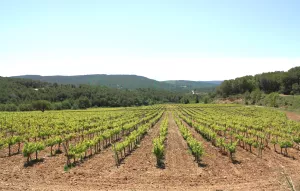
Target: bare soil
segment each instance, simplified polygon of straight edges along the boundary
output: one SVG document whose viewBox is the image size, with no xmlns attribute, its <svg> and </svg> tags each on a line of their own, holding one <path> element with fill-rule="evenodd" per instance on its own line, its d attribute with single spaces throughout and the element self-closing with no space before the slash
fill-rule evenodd
<svg viewBox="0 0 300 191">
<path fill-rule="evenodd" d="M 287 111 L 286 114 L 289 119 L 296 121 L 300 121 L 300 114 L 293 112 L 291 112 Z"/>
<path fill-rule="evenodd" d="M 114 155 L 110 147 L 106 149 L 66 172 L 63 168 L 66 162 L 64 154 L 49 157 L 51 150 L 47 149 L 39 154 L 43 161 L 28 167 L 24 167 L 25 158 L 20 154 L 7 157 L 8 149 L 0 150 L 0 190 L 253 190 L 290 190 L 287 183 L 287 178 L 291 178 L 297 190 L 300 190 L 300 152 L 295 149 L 290 149 L 289 153 L 291 157 L 285 157 L 272 149 L 266 149 L 263 153 L 263 158 L 258 158 L 255 150 L 251 153 L 241 148 L 237 148 L 236 159 L 237 163 L 232 163 L 228 156 L 221 154 L 217 148 L 207 141 L 192 128 L 189 128 L 195 138 L 202 142 L 206 153 L 202 158 L 202 163 L 198 166 L 189 150 L 185 141 L 182 137 L 176 124 L 170 113 L 166 113 L 169 117 L 169 129 L 166 143 L 165 164 L 165 169 L 156 168 L 156 161 L 155 157 L 152 153 L 152 142 L 153 138 L 158 136 L 160 124 L 162 119 L 152 128 L 149 131 L 140 144 L 122 163 L 118 168 L 115 164 Z M 13 151 L 18 149 L 14 146 Z"/>
</svg>

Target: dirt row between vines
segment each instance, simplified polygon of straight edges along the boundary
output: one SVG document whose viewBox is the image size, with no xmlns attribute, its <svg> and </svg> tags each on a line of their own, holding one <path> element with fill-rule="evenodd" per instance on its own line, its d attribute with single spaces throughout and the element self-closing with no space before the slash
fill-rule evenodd
<svg viewBox="0 0 300 191">
<path fill-rule="evenodd" d="M 206 153 L 202 158 L 202 162 L 205 167 L 204 170 L 207 172 L 203 178 L 214 184 L 216 189 L 223 190 L 241 190 L 290 190 L 286 177 L 291 178 L 297 190 L 300 190 L 300 152 L 294 149 L 290 149 L 289 154 L 294 157 L 294 159 L 287 157 L 275 152 L 272 147 L 271 149 L 266 148 L 263 152 L 263 157 L 261 158 L 257 157 L 257 152 L 254 148 L 251 153 L 238 146 L 235 156 L 236 162 L 233 164 L 228 156 L 221 153 L 219 149 L 203 138 L 195 129 L 184 123 L 186 127 L 188 127 L 193 136 L 198 140 L 202 142 Z M 276 151 L 280 151 L 278 147 Z"/>
<path fill-rule="evenodd" d="M 162 117 L 156 125 L 150 129 L 148 133 L 142 141 L 141 144 L 141 148 L 137 148 L 133 153 L 124 160 L 122 165 L 118 168 L 116 166 L 113 152 L 110 147 L 104 150 L 100 153 L 93 156 L 89 159 L 67 172 L 64 171 L 64 166 L 66 162 L 66 157 L 62 154 L 50 157 L 50 149 L 46 149 L 39 154 L 39 158 L 43 158 L 43 162 L 36 163 L 35 165 L 28 167 L 24 167 L 25 158 L 20 154 L 14 155 L 10 157 L 0 157 L 0 190 L 100 190 L 123 189 L 122 184 L 128 182 L 129 186 L 132 178 L 130 172 L 121 171 L 124 167 L 126 165 L 130 164 L 131 160 L 128 160 L 137 152 L 141 152 L 140 150 L 149 143 L 152 147 L 152 137 L 158 135 L 159 127 L 163 117 Z M 8 151 L 5 149 L 1 151 L 1 156 L 7 155 Z M 144 153 L 148 156 L 151 156 L 155 160 L 151 151 Z M 156 168 L 154 162 L 150 166 L 151 167 Z M 136 159 L 133 159 L 132 164 L 135 164 Z M 135 168 L 128 167 L 135 172 Z M 16 147 L 12 150 L 16 151 Z"/>
<path fill-rule="evenodd" d="M 229 157 L 221 154 L 216 147 L 202 138 L 195 130 L 189 127 L 194 137 L 202 142 L 206 153 L 202 158 L 202 165 L 198 166 L 188 149 L 186 142 L 182 137 L 176 124 L 170 112 L 165 112 L 164 116 L 168 115 L 169 119 L 169 129 L 166 143 L 165 164 L 165 169 L 160 169 L 156 167 L 156 159 L 152 152 L 152 140 L 159 135 L 159 128 L 163 118 L 153 127 L 149 131 L 140 144 L 122 163 L 119 167 L 116 167 L 113 153 L 110 147 L 108 148 L 68 172 L 64 172 L 63 167 L 65 164 L 66 160 L 63 154 L 52 157 L 49 157 L 49 150 L 45 150 L 39 154 L 45 161 L 34 165 L 35 166 L 25 168 L 24 165 L 25 158 L 19 154 L 9 157 L 0 158 L 0 190 L 288 190 L 286 179 L 282 174 L 283 170 L 291 177 L 295 185 L 300 182 L 299 176 L 300 168 L 300 161 L 299 151 L 291 151 L 291 155 L 295 155 L 295 160 L 288 158 L 276 153 L 272 150 L 265 150 L 262 160 L 253 154 L 242 149 L 238 148 L 236 156 L 238 163 L 234 164 L 230 161 Z"/>
</svg>

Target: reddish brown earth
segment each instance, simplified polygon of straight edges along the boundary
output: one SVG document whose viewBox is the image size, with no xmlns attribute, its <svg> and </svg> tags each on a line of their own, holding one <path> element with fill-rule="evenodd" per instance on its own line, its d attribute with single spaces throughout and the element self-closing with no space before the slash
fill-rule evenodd
<svg viewBox="0 0 300 191">
<path fill-rule="evenodd" d="M 300 114 L 299 114 L 292 112 L 288 112 L 287 110 L 286 114 L 289 119 L 296 121 L 300 121 Z"/>
<path fill-rule="evenodd" d="M 49 157 L 50 150 L 43 151 L 38 155 L 45 160 L 30 167 L 24 167 L 25 158 L 20 154 L 9 157 L 3 157 L 7 154 L 7 150 L 0 151 L 0 190 L 253 190 L 290 190 L 287 184 L 286 177 L 291 178 L 297 190 L 300 190 L 300 151 L 290 148 L 289 153 L 294 159 L 283 156 L 277 153 L 273 149 L 268 149 L 263 152 L 263 159 L 258 158 L 255 150 L 251 153 L 241 148 L 237 148 L 236 159 L 238 162 L 234 164 L 230 161 L 229 157 L 221 154 L 218 149 L 209 142 L 203 139 L 195 130 L 190 127 L 189 128 L 195 138 L 203 142 L 206 154 L 202 157 L 202 161 L 200 166 L 194 161 L 194 157 L 189 153 L 187 145 L 182 137 L 176 124 L 170 113 L 168 113 L 169 119 L 169 131 L 166 143 L 165 169 L 160 169 L 156 167 L 156 161 L 155 157 L 152 153 L 152 141 L 159 133 L 159 128 L 161 121 L 151 129 L 141 142 L 139 147 L 126 158 L 119 167 L 116 167 L 115 162 L 111 148 L 106 149 L 68 172 L 64 172 L 65 158 L 63 154 L 52 157 Z"/>
</svg>

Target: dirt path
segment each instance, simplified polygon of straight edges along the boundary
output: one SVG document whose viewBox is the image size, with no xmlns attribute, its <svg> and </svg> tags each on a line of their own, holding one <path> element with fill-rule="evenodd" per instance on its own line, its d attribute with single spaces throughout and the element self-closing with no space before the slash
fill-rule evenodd
<svg viewBox="0 0 300 191">
<path fill-rule="evenodd" d="M 172 183 L 177 182 L 178 185 L 186 184 L 186 178 L 189 178 L 193 176 L 201 176 L 202 172 L 202 169 L 198 167 L 197 163 L 195 162 L 194 158 L 189 152 L 189 150 L 186 142 L 183 138 L 180 132 L 178 127 L 175 122 L 170 112 L 169 114 L 169 126 L 167 139 L 166 154 L 166 162 L 165 160 L 166 167 L 165 172 L 169 179 Z"/>
<path fill-rule="evenodd" d="M 159 135 L 160 126 L 165 116 L 165 114 L 156 125 L 149 130 L 147 135 L 141 140 L 140 146 L 127 157 L 125 159 L 120 166 L 108 175 L 108 179 L 114 183 L 113 189 L 122 189 L 126 188 L 139 189 L 151 188 L 154 180 L 158 175 L 159 180 L 160 170 L 156 168 L 156 159 L 152 152 L 152 140 Z M 152 188 L 155 189 L 155 187 Z"/>
<path fill-rule="evenodd" d="M 287 117 L 291 120 L 298 121 L 300 121 L 300 114 L 293 112 L 286 111 L 286 113 Z"/>
</svg>

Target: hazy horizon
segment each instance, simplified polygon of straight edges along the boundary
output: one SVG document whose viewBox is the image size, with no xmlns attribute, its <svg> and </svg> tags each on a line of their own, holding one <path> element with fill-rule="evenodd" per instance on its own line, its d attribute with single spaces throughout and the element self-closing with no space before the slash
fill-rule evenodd
<svg viewBox="0 0 300 191">
<path fill-rule="evenodd" d="M 1 77 L 9 77 L 26 76 L 40 76 L 44 77 L 55 76 L 77 76 L 94 75 L 132 75 L 136 76 L 145 77 L 153 80 L 160 81 L 176 81 L 174 80 L 181 81 L 201 81 L 205 82 L 214 81 L 220 81 L 229 80 L 231 79 L 215 80 L 214 79 L 208 80 L 196 80 L 178 79 L 170 79 L 160 80 L 149 77 L 136 74 L 123 74 L 119 73 L 113 74 L 107 74 L 95 73 L 92 73 L 88 74 L 83 74 L 65 75 L 59 75 L 55 74 L 53 75 L 49 75 L 31 74 L 22 74 L 18 75 L 4 76 Z M 281 71 L 285 71 L 283 70 L 277 70 L 275 71 L 265 71 L 268 72 L 272 72 Z M 260 74 L 262 73 L 257 73 L 253 75 Z M 237 78 L 240 77 L 244 77 L 242 76 L 237 76 Z M 230 78 L 233 79 L 235 78 Z"/>
<path fill-rule="evenodd" d="M 230 2 L 218 1 L 153 1 L 149 2 L 131 1 L 117 1 L 111 2 L 90 0 L 82 2 L 76 1 L 52 1 L 16 0 L 0 2 L 0 28 L 0 76 L 37 75 L 49 76 L 58 75 L 119 74 L 130 74 L 142 76 L 160 81 L 169 80 L 183 80 L 202 81 L 225 80 L 248 75 L 253 75 L 264 72 L 285 71 L 296 66 L 300 66 L 300 22 L 300 14 L 297 9 L 300 5 L 299 1 L 239 1 L 235 0 Z"/>
<path fill-rule="evenodd" d="M 128 75 L 144 77 L 146 76 L 144 76 L 133 74 L 86 74 L 80 75 L 80 74 L 78 75 L 50 75 L 52 78 L 52 76 L 55 77 L 55 76 L 60 77 L 60 76 L 67 77 L 78 76 L 95 75 L 113 75 L 111 76 L 116 75 Z M 49 77 L 48 75 L 44 75 L 32 74 L 25 74 L 25 75 L 9 76 L 2 76 L 5 77 L 11 77 L 28 76 L 34 76 Z M 197 80 L 196 81 L 209 82 L 220 81 L 224 81 L 222 80 Z M 151 78 L 147 77 L 146 78 L 162 82 L 165 81 L 175 81 L 173 80 L 158 80 Z M 175 79 L 178 81 L 194 81 L 196 80 L 191 80 L 179 79 Z"/>
</svg>

